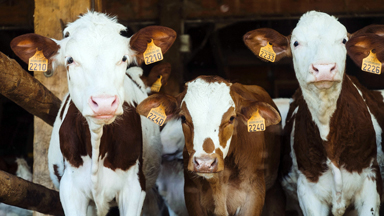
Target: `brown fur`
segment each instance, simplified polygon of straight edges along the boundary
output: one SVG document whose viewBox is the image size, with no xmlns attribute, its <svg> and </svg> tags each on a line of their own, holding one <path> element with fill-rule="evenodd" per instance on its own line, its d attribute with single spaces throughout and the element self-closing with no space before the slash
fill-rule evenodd
<svg viewBox="0 0 384 216">
<path fill-rule="evenodd" d="M 294 149 L 296 156 L 299 169 L 310 181 L 317 182 L 321 174 L 327 170 L 326 162 L 327 157 L 338 167 L 343 167 L 350 172 L 354 171 L 359 173 L 370 165 L 371 160 L 376 158 L 376 146 L 375 133 L 367 107 L 367 105 L 361 97 L 350 79 L 345 75 L 340 96 L 337 102 L 337 107 L 330 121 L 330 131 L 327 137 L 328 141 L 322 141 L 318 128 L 312 120 L 311 122 L 312 117 L 304 100 L 300 89 L 294 94 L 294 101 L 291 105 L 287 118 L 287 125 L 284 132 L 288 138 L 291 134 L 293 118 L 295 120 Z M 354 83 L 359 86 L 364 95 L 372 95 L 364 88 L 354 79 Z M 292 161 L 283 168 L 283 175 L 287 174 L 292 164 Z M 376 97 L 369 98 L 371 104 L 375 104 L 378 97 L 377 93 L 373 93 Z M 293 110 L 298 107 L 297 115 L 292 116 Z M 381 183 L 381 177 L 379 174 L 376 179 Z M 285 149 L 289 148 L 289 140 L 285 145 Z M 289 155 L 289 150 L 284 152 Z M 376 112 L 379 110 L 376 104 Z M 381 188 L 377 189 L 381 194 Z M 368 104 L 369 108 L 374 106 Z M 289 157 L 286 154 L 285 158 Z"/>
<path fill-rule="evenodd" d="M 203 146 L 203 150 L 209 154 L 213 152 L 215 150 L 214 145 L 214 144 L 211 138 L 206 138 L 204 141 Z"/>
<path fill-rule="evenodd" d="M 104 159 L 104 166 L 114 170 L 116 169 L 127 170 L 136 163 L 138 158 L 140 162 L 140 167 L 139 178 L 142 189 L 145 189 L 145 179 L 142 170 L 142 137 L 140 116 L 135 112 L 134 107 L 130 106 L 126 103 L 123 104 L 124 112 L 122 116 L 117 118 L 114 123 L 104 126 L 100 144 L 100 155 L 101 159 Z M 68 112 L 60 128 L 59 134 L 60 136 L 60 148 L 65 159 L 74 167 L 80 167 L 83 163 L 81 156 L 92 156 L 92 148 L 89 128 L 85 119 L 70 100 Z"/>
<path fill-rule="evenodd" d="M 220 77 L 212 76 L 202 76 L 201 78 L 208 82 L 223 82 L 231 87 L 231 95 L 235 103 L 237 114 L 231 108 L 224 114 L 220 127 L 220 142 L 228 139 L 232 134 L 231 145 L 226 158 L 217 164 L 223 164 L 222 172 L 202 174 L 208 178 L 203 178 L 190 171 L 193 167 L 192 160 L 194 152 L 193 147 L 193 140 L 194 132 L 193 123 L 186 104 L 181 102 L 188 89 L 175 98 L 163 95 L 152 95 L 138 106 L 140 114 L 145 113 L 140 111 L 156 107 L 153 105 L 161 103 L 166 107 L 174 111 L 173 115 L 185 116 L 183 127 L 186 144 L 183 153 L 185 180 L 185 199 L 189 215 L 233 215 L 238 207 L 242 207 L 239 215 L 260 215 L 263 208 L 266 190 L 272 187 L 276 181 L 280 155 L 280 146 L 279 135 L 280 125 L 268 126 L 265 132 L 248 133 L 247 126 L 240 115 L 248 115 L 247 106 L 259 105 L 266 111 L 268 120 L 272 125 L 278 123 L 280 119 L 276 106 L 265 90 L 259 87 L 245 86 L 238 84 L 231 84 Z M 268 200 L 279 200 L 285 196 L 279 187 L 272 193 L 275 197 Z M 222 158 L 223 153 L 216 148 L 217 158 Z M 285 215 L 282 210 L 275 215 Z M 231 121 L 230 117 L 236 115 L 235 119 Z M 272 209 L 274 205 L 270 205 L 266 208 Z M 173 107 L 180 107 L 179 111 Z M 254 112 L 259 108 L 256 106 Z"/>
</svg>

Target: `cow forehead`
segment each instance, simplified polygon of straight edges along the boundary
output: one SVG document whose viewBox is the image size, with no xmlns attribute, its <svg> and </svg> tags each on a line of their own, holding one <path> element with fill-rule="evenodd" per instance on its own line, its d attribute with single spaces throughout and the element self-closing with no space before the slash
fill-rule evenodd
<svg viewBox="0 0 384 216">
<path fill-rule="evenodd" d="M 292 33 L 292 40 L 297 39 L 303 41 L 317 41 L 315 42 L 323 41 L 332 43 L 336 40 L 341 40 L 347 36 L 347 31 L 344 25 L 343 25 L 334 17 L 322 12 L 310 11 L 303 15 L 300 19 L 296 27 Z"/>
<path fill-rule="evenodd" d="M 120 35 L 120 31 L 126 30 L 126 27 L 118 23 L 115 18 L 108 17 L 104 14 L 93 12 L 89 12 L 72 23 L 71 22 L 64 31 L 64 35 L 68 34 L 68 37 L 63 39 L 60 44 L 63 49 L 61 50 L 65 56 L 75 57 L 78 62 L 81 58 L 84 62 L 88 59 L 92 59 L 96 56 L 101 56 L 103 61 L 110 59 L 120 58 L 124 55 L 128 55 L 134 53 L 129 48 L 129 39 Z"/>
<path fill-rule="evenodd" d="M 186 104 L 189 112 L 191 116 L 194 127 L 199 127 L 203 126 L 212 128 L 216 128 L 220 126 L 223 114 L 231 107 L 235 107 L 234 102 L 230 94 L 230 87 L 227 83 L 221 82 L 208 82 L 203 79 L 199 78 L 195 80 L 190 82 L 189 82 L 186 94 L 183 100 Z"/>
</svg>

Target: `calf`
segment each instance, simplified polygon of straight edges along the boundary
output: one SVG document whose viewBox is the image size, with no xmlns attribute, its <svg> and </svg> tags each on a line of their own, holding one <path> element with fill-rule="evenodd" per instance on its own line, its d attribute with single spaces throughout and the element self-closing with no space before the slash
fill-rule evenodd
<svg viewBox="0 0 384 216">
<path fill-rule="evenodd" d="M 97 12 L 89 12 L 71 24 L 64 30 L 64 39 L 58 41 L 34 34 L 25 35 L 14 39 L 11 43 L 12 48 L 18 56 L 26 62 L 37 50 L 41 50 L 54 68 L 58 65 L 65 65 L 67 73 L 69 94 L 64 98 L 53 128 L 48 155 L 49 170 L 54 184 L 60 191 L 60 198 L 66 215 L 86 215 L 88 206 L 95 204 L 97 211 L 97 215 L 106 215 L 109 208 L 109 202 L 115 200 L 119 207 L 120 215 L 140 215 L 146 192 L 150 192 L 155 183 L 161 158 L 160 129 L 135 113 L 135 106 L 148 96 L 141 78 L 142 70 L 136 67 L 130 69 L 126 72 L 127 65 L 133 62 L 141 62 L 148 43 L 152 41 L 165 53 L 172 44 L 176 36 L 175 32 L 168 28 L 157 26 L 151 26 L 141 30 L 130 38 L 123 37 L 119 34 L 126 29 L 123 25 L 117 23 L 116 19 Z"/>
<path fill-rule="evenodd" d="M 276 54 L 276 61 L 287 56 L 293 58 L 294 68 L 300 87 L 294 95 L 288 114 L 285 129 L 287 149 L 283 163 L 283 178 L 282 183 L 287 193 L 298 199 L 299 203 L 304 215 L 328 215 L 330 210 L 334 216 L 343 215 L 347 207 L 353 204 L 359 215 L 379 215 L 380 197 L 382 190 L 382 180 L 379 169 L 378 158 L 382 158 L 383 152 L 381 147 L 383 122 L 383 99 L 381 93 L 369 91 L 359 84 L 357 80 L 345 75 L 346 45 L 349 38 L 351 42 L 358 34 L 348 35 L 347 30 L 336 18 L 320 12 L 311 11 L 303 15 L 290 36 L 286 37 L 271 29 L 258 29 L 247 33 L 244 37 L 245 44 L 258 56 L 261 47 L 271 43 Z"/>
<path fill-rule="evenodd" d="M 266 198 L 266 190 L 270 189 L 267 195 L 282 195 L 279 190 L 279 185 L 276 181 L 280 154 L 279 133 L 280 125 L 275 125 L 280 122 L 280 117 L 272 100 L 262 87 L 255 86 L 247 86 L 236 83 L 232 84 L 217 76 L 201 76 L 187 83 L 185 90 L 176 97 L 156 94 L 151 96 L 142 102 L 137 108 L 137 112 L 146 117 L 150 110 L 161 105 L 164 107 L 168 119 L 173 116 L 181 118 L 185 142 L 184 152 L 183 152 L 185 184 L 184 190 L 186 203 L 189 215 L 260 215 L 263 209 L 265 197 L 268 201 L 282 201 L 278 199 L 272 199 Z M 257 111 L 265 120 L 266 131 L 262 132 L 248 132 L 246 122 Z M 284 203 L 281 202 L 275 206 L 270 206 L 265 209 L 269 214 L 284 215 Z"/>
</svg>

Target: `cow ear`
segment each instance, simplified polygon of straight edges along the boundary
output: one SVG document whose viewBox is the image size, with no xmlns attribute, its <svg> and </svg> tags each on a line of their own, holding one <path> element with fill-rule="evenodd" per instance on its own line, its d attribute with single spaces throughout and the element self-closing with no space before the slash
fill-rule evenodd
<svg viewBox="0 0 384 216">
<path fill-rule="evenodd" d="M 161 94 L 153 94 L 144 100 L 137 106 L 136 111 L 139 114 L 145 117 L 147 117 L 151 109 L 159 107 L 161 104 L 165 109 L 165 113 L 167 117 L 166 122 L 174 117 L 177 112 L 179 111 L 177 99 L 174 97 L 169 95 Z"/>
<path fill-rule="evenodd" d="M 257 111 L 258 111 L 261 117 L 265 118 L 265 123 L 267 127 L 271 125 L 275 125 L 279 123 L 281 121 L 281 117 L 278 111 L 270 105 L 269 104 L 264 102 L 254 101 L 245 100 L 241 102 L 241 106 L 240 111 L 238 114 L 244 122 L 246 124 L 248 120 L 253 116 L 251 115 Z"/>
<path fill-rule="evenodd" d="M 152 68 L 147 78 L 146 79 L 146 85 L 148 86 L 152 86 L 157 79 L 161 76 L 162 76 L 161 82 L 162 86 L 166 84 L 171 73 L 171 64 L 167 62 L 161 62 Z"/>
<path fill-rule="evenodd" d="M 370 53 L 370 51 L 374 52 L 375 53 L 377 58 L 382 64 L 382 69 L 383 71 L 384 57 L 384 37 L 379 36 L 373 33 L 365 33 L 363 34 L 353 35 L 346 44 L 347 52 L 351 59 L 361 68 L 363 59 L 367 57 Z"/>
<path fill-rule="evenodd" d="M 57 54 L 60 47 L 56 42 L 49 38 L 39 35 L 32 33 L 29 34 L 27 34 L 19 36 L 13 39 L 10 44 L 11 48 L 18 57 L 28 64 L 30 58 L 35 54 L 37 50 L 42 51 L 46 59 L 47 57 L 48 60 L 51 65 L 52 59 L 50 58 Z"/>
<path fill-rule="evenodd" d="M 130 45 L 131 49 L 135 50 L 137 55 L 137 59 L 143 60 L 143 54 L 147 48 L 147 44 L 151 42 L 152 38 L 154 40 L 153 41 L 156 46 L 161 48 L 163 54 L 167 52 L 174 42 L 176 38 L 176 32 L 173 30 L 169 28 L 161 26 L 149 26 L 140 30 L 130 38 Z"/>
<path fill-rule="evenodd" d="M 291 57 L 291 52 L 289 44 L 290 38 L 290 36 L 287 37 L 282 35 L 278 32 L 272 29 L 266 28 L 260 28 L 262 29 L 257 29 L 246 33 L 243 37 L 243 40 L 246 45 L 254 54 L 260 58 L 259 56 L 260 48 L 265 46 L 269 43 L 272 44 L 273 49 L 276 54 L 276 56 L 275 61 L 279 61 L 281 59 L 285 57 Z"/>
<path fill-rule="evenodd" d="M 349 38 L 358 37 L 356 36 L 370 34 L 374 34 L 378 36 L 384 36 L 384 25 L 380 25 L 372 24 L 373 25 L 369 25 L 351 34 L 349 34 Z"/>
</svg>

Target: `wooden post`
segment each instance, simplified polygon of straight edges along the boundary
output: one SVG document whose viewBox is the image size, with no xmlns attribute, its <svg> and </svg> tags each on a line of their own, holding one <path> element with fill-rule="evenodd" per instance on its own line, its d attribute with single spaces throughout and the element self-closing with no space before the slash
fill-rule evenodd
<svg viewBox="0 0 384 216">
<path fill-rule="evenodd" d="M 42 0 L 35 0 L 35 4 L 34 23 L 35 33 L 48 37 L 58 39 L 62 39 L 62 28 L 60 22 L 61 19 L 65 24 L 76 20 L 80 14 L 86 13 L 88 9 L 91 9 L 91 0 L 79 0 L 75 1 L 59 0 L 54 1 Z M 50 179 L 47 161 L 47 156 L 52 127 L 47 124 L 40 119 L 35 117 L 34 120 L 34 155 L 33 180 L 34 182 L 45 186 L 49 188 L 53 188 L 53 185 Z M 58 67 L 52 77 L 47 77 L 42 73 L 36 72 L 34 76 L 60 99 L 68 92 L 66 73 L 64 67 Z M 42 214 L 34 212 L 34 215 L 37 216 Z"/>
<path fill-rule="evenodd" d="M 180 85 L 182 84 L 183 70 L 182 54 L 180 51 L 180 42 L 179 37 L 182 32 L 183 19 L 182 14 L 182 0 L 159 0 L 160 10 L 160 25 L 168 27 L 174 30 L 177 34 L 177 38 L 172 46 L 165 55 L 164 61 L 170 63 L 172 67 L 172 72 L 169 79 L 167 84 L 163 88 L 164 93 L 173 95 L 177 95 L 180 91 Z"/>
</svg>

